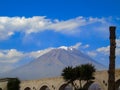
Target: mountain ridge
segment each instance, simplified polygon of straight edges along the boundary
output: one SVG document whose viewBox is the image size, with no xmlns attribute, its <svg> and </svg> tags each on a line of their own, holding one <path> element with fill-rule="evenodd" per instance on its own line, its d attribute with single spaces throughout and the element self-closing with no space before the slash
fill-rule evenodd
<svg viewBox="0 0 120 90">
<path fill-rule="evenodd" d="M 44 78 L 49 77 L 53 77 L 60 76 L 63 69 L 64 68 L 67 66 L 73 66 L 73 67 L 77 65 L 89 63 L 91 63 L 98 69 L 103 69 L 104 67 L 103 65 L 98 63 L 91 58 L 87 55 L 84 54 L 78 50 L 77 50 L 73 48 L 54 48 L 56 49 L 52 49 L 48 52 L 42 55 L 36 59 L 29 63 L 12 71 L 5 74 L 4 75 L 4 76 L 9 77 L 17 77 L 21 79 L 28 79 L 26 80 L 33 79 Z"/>
</svg>

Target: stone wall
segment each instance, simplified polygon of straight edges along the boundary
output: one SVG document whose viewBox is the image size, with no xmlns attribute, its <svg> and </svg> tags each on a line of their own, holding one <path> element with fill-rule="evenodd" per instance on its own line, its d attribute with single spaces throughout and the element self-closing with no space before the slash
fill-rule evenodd
<svg viewBox="0 0 120 90">
<path fill-rule="evenodd" d="M 28 87 L 29 88 L 31 89 L 29 90 L 39 90 L 43 87 L 44 88 L 47 87 L 51 90 L 60 90 L 60 88 L 66 84 L 66 83 L 62 77 L 55 77 L 53 78 L 46 78 L 35 80 L 33 80 L 21 81 L 20 88 L 20 90 L 26 90 L 24 89 Z M 107 71 L 99 71 L 95 73 L 95 78 L 97 79 L 93 80 L 96 82 L 101 86 L 102 90 L 107 90 L 108 86 L 108 75 Z M 7 90 L 7 84 L 8 80 L 6 79 L 0 79 L 0 89 L 5 90 Z M 116 70 L 116 75 L 115 73 L 116 79 L 116 87 L 118 88 L 120 85 L 120 70 Z M 43 90 L 45 89 L 41 89 Z"/>
<path fill-rule="evenodd" d="M 8 81 L 5 79 L 0 79 L 0 89 L 5 90 L 7 90 L 7 85 Z"/>
</svg>

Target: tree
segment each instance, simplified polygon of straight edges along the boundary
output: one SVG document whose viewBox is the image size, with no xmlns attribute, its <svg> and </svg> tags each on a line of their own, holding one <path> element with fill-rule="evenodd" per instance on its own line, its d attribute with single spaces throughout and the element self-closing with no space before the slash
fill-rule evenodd
<svg viewBox="0 0 120 90">
<path fill-rule="evenodd" d="M 61 75 L 62 75 L 64 79 L 69 83 L 67 84 L 71 83 L 75 89 L 75 86 L 74 81 L 76 80 L 76 76 L 75 71 L 73 67 L 67 66 L 69 67 L 65 67 L 63 70 Z"/>
<path fill-rule="evenodd" d="M 81 68 L 80 64 L 79 66 L 74 67 L 74 69 L 76 73 L 76 80 L 79 80 L 80 83 L 78 84 L 80 84 L 80 88 L 82 88 L 82 79 L 81 74 L 82 76 Z"/>
<path fill-rule="evenodd" d="M 10 78 L 8 81 L 7 87 L 8 89 L 6 90 L 19 90 L 20 86 L 19 87 L 20 81 L 18 78 Z"/>
<path fill-rule="evenodd" d="M 88 82 L 90 80 L 94 79 L 95 78 L 94 75 L 95 70 L 96 71 L 95 67 L 91 64 L 83 64 L 85 65 L 81 65 L 81 76 L 82 80 L 84 80 Z"/>
<path fill-rule="evenodd" d="M 90 80 L 94 79 L 93 75 L 94 77 L 94 72 L 96 71 L 95 67 L 91 64 L 83 64 L 75 67 L 74 68 L 69 66 L 64 69 L 63 68 L 62 74 L 63 78 L 69 83 L 71 83 L 74 87 L 74 88 L 78 90 L 78 86 L 77 88 L 76 85 L 74 83 L 75 80 L 79 80 L 80 84 L 80 85 L 79 89 L 82 90 L 83 89 L 82 86 L 82 82 L 81 84 L 82 80 L 87 81 L 87 84 Z"/>
<path fill-rule="evenodd" d="M 78 81 L 79 79 L 80 84 L 80 88 L 84 88 L 82 86 L 82 82 L 81 84 L 82 80 L 87 81 L 88 84 L 88 81 L 91 81 L 89 80 L 94 79 L 93 75 L 94 76 L 95 69 L 93 65 L 91 64 L 83 64 L 78 66 L 77 66 L 73 69 L 77 70 L 75 71 L 77 74 L 76 73 L 77 77 L 76 75 L 77 79 Z"/>
</svg>

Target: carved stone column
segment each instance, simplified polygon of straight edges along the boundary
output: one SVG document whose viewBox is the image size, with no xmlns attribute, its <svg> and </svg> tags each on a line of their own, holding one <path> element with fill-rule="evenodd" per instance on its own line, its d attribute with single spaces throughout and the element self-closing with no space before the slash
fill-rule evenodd
<svg viewBox="0 0 120 90">
<path fill-rule="evenodd" d="M 110 52 L 109 61 L 109 65 L 108 76 L 109 74 L 108 79 L 108 90 L 115 90 L 115 60 L 116 56 L 115 55 L 116 41 L 114 40 L 116 40 L 116 36 L 115 33 L 116 27 L 115 26 L 111 26 L 109 29 L 110 33 Z"/>
</svg>

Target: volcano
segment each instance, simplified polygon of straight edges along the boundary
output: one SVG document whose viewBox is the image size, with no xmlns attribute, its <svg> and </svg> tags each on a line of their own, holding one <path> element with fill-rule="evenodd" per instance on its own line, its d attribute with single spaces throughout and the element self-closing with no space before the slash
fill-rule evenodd
<svg viewBox="0 0 120 90">
<path fill-rule="evenodd" d="M 78 50 L 74 48 L 66 47 L 62 46 L 64 47 L 55 48 L 50 50 L 49 52 L 45 53 L 36 59 L 27 64 L 9 72 L 5 73 L 1 76 L 8 77 L 17 77 L 23 80 L 29 80 L 43 78 L 49 77 L 53 77 L 60 76 L 63 69 L 68 66 L 74 66 L 89 63 L 93 64 L 97 70 L 100 70 L 105 68 L 105 66 L 97 62 L 87 55 Z"/>
</svg>

